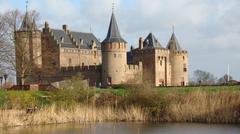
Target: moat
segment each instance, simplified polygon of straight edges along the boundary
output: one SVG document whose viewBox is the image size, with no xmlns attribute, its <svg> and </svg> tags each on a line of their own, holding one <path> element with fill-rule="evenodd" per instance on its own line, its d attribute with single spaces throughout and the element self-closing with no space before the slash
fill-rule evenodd
<svg viewBox="0 0 240 134">
<path fill-rule="evenodd" d="M 90 123 L 86 124 L 68 124 L 54 125 L 34 126 L 10 128 L 7 130 L 0 130 L 0 134 L 239 134 L 240 130 L 240 125 L 228 125 L 212 124 L 178 123 L 162 123 L 158 124 L 150 123 L 125 123 L 119 122 L 121 123 L 98 123 L 94 124 Z"/>
</svg>

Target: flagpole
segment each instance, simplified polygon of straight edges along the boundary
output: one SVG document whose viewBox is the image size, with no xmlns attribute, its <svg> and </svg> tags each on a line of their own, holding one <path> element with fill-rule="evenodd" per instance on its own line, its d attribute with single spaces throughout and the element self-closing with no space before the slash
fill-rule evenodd
<svg viewBox="0 0 240 134">
<path fill-rule="evenodd" d="M 228 63 L 228 70 L 227 68 L 228 78 L 228 83 L 230 80 L 230 68 Z"/>
</svg>

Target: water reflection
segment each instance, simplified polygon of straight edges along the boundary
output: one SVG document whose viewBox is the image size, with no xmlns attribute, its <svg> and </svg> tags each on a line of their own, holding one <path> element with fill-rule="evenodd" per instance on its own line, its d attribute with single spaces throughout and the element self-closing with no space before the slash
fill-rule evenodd
<svg viewBox="0 0 240 134">
<path fill-rule="evenodd" d="M 163 123 L 159 124 L 145 123 L 98 123 L 96 124 L 90 123 L 86 124 L 72 124 L 50 125 L 39 126 L 29 127 L 31 126 L 26 127 L 22 127 L 10 128 L 7 130 L 0 130 L 0 134 L 239 134 L 240 132 L 240 125 L 219 125 L 199 124 L 177 123 L 171 124 L 173 123 Z"/>
</svg>

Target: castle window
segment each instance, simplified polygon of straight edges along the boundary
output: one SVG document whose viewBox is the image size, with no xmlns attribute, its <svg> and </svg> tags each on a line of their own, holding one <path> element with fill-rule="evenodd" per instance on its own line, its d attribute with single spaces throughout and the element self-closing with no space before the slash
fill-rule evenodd
<svg viewBox="0 0 240 134">
<path fill-rule="evenodd" d="M 183 60 L 185 60 L 185 56 L 183 56 Z"/>
<path fill-rule="evenodd" d="M 98 57 L 97 56 L 97 54 L 95 50 L 94 52 L 94 58 Z"/>
<path fill-rule="evenodd" d="M 70 57 L 68 62 L 69 64 L 69 66 L 72 66 L 72 59 Z"/>
<path fill-rule="evenodd" d="M 84 66 L 84 62 L 82 62 L 82 66 Z"/>
<path fill-rule="evenodd" d="M 183 66 L 183 72 L 187 72 L 187 67 L 185 63 Z"/>
<path fill-rule="evenodd" d="M 160 60 L 160 66 L 162 66 L 162 60 Z"/>
<path fill-rule="evenodd" d="M 162 57 L 158 56 L 158 60 L 160 60 L 160 58 Z"/>
<path fill-rule="evenodd" d="M 64 37 L 61 37 L 60 39 L 63 44 L 64 41 Z"/>
<path fill-rule="evenodd" d="M 114 54 L 114 58 L 116 58 L 116 54 Z"/>
</svg>

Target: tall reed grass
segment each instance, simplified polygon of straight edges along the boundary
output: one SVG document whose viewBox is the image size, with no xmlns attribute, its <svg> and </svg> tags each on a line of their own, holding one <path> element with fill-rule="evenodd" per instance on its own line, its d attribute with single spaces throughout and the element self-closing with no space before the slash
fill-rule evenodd
<svg viewBox="0 0 240 134">
<path fill-rule="evenodd" d="M 237 90 L 223 90 L 215 92 L 212 92 L 200 90 L 194 90 L 190 92 L 181 92 L 177 91 L 165 92 L 160 92 L 156 90 L 145 89 L 129 89 L 128 96 L 117 96 L 110 93 L 92 94 L 89 98 L 89 93 L 79 96 L 75 92 L 71 93 L 75 96 L 75 99 L 71 97 L 67 97 L 63 94 L 63 90 L 59 95 L 65 97 L 64 99 L 59 98 L 59 96 L 55 96 L 57 101 L 52 101 L 55 102 L 44 106 L 36 112 L 28 115 L 24 110 L 0 110 L 0 127 L 47 124 L 57 123 L 78 122 L 80 123 L 89 122 L 118 121 L 137 121 L 176 122 L 191 122 L 214 123 L 240 123 L 240 92 Z M 60 104 L 65 101 L 69 101 L 68 99 L 76 103 L 66 103 Z M 65 106 L 70 104 L 72 106 Z"/>
</svg>

